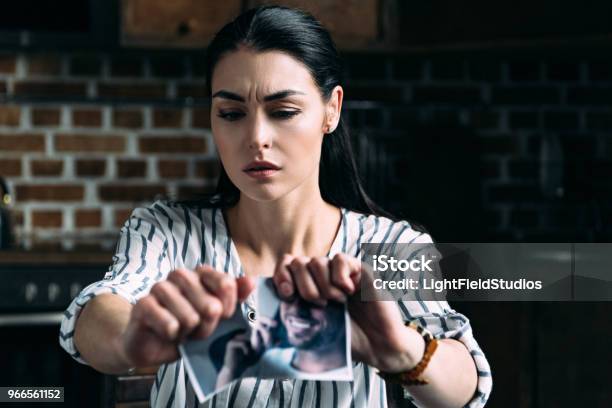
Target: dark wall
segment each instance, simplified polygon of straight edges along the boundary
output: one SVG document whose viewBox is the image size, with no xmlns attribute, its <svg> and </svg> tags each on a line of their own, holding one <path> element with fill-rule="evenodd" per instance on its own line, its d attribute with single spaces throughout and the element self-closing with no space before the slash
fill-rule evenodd
<svg viewBox="0 0 612 408">
<path fill-rule="evenodd" d="M 606 49 L 568 48 L 548 49 L 498 49 L 403 55 L 349 55 L 348 66 L 347 113 L 354 131 L 366 183 L 374 196 L 388 208 L 424 225 L 438 242 L 611 242 L 612 145 L 612 62 Z M 494 385 L 489 407 L 539 407 L 608 406 L 612 393 L 609 386 L 612 377 L 607 366 L 612 356 L 609 346 L 611 304 L 592 302 L 459 302 L 451 305 L 470 318 L 476 337 L 492 365 Z"/>
</svg>

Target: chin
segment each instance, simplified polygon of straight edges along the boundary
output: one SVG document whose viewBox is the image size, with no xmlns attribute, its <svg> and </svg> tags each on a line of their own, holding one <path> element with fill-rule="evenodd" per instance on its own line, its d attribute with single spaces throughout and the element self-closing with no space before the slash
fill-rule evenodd
<svg viewBox="0 0 612 408">
<path fill-rule="evenodd" d="M 239 188 L 241 195 L 245 196 L 254 201 L 263 202 L 271 202 L 280 199 L 290 193 L 294 188 L 287 188 L 287 185 L 276 182 L 275 183 L 263 184 L 244 183 L 238 184 L 234 184 Z"/>
<path fill-rule="evenodd" d="M 242 195 L 243 195 L 254 201 L 263 202 L 270 202 L 278 200 L 286 194 L 285 192 L 280 192 L 275 188 L 271 188 L 268 186 L 263 186 L 259 188 L 240 189 Z"/>
</svg>

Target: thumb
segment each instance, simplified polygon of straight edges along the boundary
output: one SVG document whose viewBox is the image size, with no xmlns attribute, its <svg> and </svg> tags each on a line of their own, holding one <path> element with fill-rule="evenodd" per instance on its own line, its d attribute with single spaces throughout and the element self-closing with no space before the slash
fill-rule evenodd
<svg viewBox="0 0 612 408">
<path fill-rule="evenodd" d="M 255 280 L 251 277 L 247 276 L 243 276 L 236 279 L 237 286 L 238 292 L 238 298 L 239 302 L 243 302 L 251 293 L 255 287 Z"/>
</svg>

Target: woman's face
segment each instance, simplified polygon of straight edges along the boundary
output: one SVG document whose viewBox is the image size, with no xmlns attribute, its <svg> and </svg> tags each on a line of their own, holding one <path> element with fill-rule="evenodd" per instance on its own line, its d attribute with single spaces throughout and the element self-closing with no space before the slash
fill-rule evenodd
<svg viewBox="0 0 612 408">
<path fill-rule="evenodd" d="M 293 57 L 277 51 L 257 52 L 243 48 L 222 57 L 215 67 L 212 79 L 211 125 L 213 136 L 222 164 L 230 179 L 245 196 L 258 201 L 269 201 L 278 199 L 292 192 L 297 191 L 296 198 L 307 197 L 313 193 L 312 188 L 318 189 L 318 171 L 323 137 L 328 128 L 334 130 L 339 119 L 342 100 L 342 88 L 337 86 L 328 102 L 324 101 L 309 71 Z M 249 164 L 254 161 L 267 161 L 278 167 L 277 170 L 258 172 L 248 171 Z"/>
</svg>

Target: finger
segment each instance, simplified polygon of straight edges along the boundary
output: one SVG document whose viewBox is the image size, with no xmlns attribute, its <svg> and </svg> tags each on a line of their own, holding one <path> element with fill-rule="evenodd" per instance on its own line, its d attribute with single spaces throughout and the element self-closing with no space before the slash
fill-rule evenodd
<svg viewBox="0 0 612 408">
<path fill-rule="evenodd" d="M 196 328 L 200 321 L 200 316 L 175 285 L 171 282 L 165 280 L 155 284 L 151 290 L 151 293 L 161 305 L 167 309 L 178 321 L 180 325 L 179 336 L 182 336 Z"/>
<path fill-rule="evenodd" d="M 200 281 L 203 283 L 207 290 L 219 298 L 223 305 L 223 317 L 228 318 L 233 315 L 237 301 L 237 286 L 234 278 L 224 273 L 218 271 L 207 265 L 199 265 L 196 269 L 200 276 Z"/>
<path fill-rule="evenodd" d="M 353 282 L 354 288 L 357 288 L 361 281 L 363 273 L 363 265 L 360 259 L 352 257 L 348 257 L 349 259 L 350 274 L 349 276 L 352 282 Z"/>
<path fill-rule="evenodd" d="M 203 298 L 202 307 L 199 311 L 201 318 L 201 323 L 194 332 L 193 337 L 199 339 L 207 338 L 216 328 L 223 314 L 223 304 L 216 296 L 204 289 L 205 293 Z"/>
<path fill-rule="evenodd" d="M 250 351 L 251 347 L 251 337 L 245 332 L 236 335 L 227 343 L 226 349 L 242 350 L 243 355 L 247 355 Z"/>
<path fill-rule="evenodd" d="M 147 295 L 140 300 L 133 308 L 133 317 L 142 321 L 145 327 L 149 328 L 162 339 L 169 341 L 174 341 L 178 335 L 179 327 L 179 321 L 166 309 L 159 303 L 155 297 L 151 295 Z"/>
<path fill-rule="evenodd" d="M 345 254 L 339 253 L 332 258 L 331 263 L 331 280 L 333 284 L 343 289 L 347 294 L 353 294 L 355 290 L 355 282 L 351 278 L 351 268 L 349 262 L 351 262 L 345 259 L 349 257 Z"/>
<path fill-rule="evenodd" d="M 269 328 L 273 328 L 277 326 L 277 322 L 275 319 L 265 316 L 262 315 L 258 317 L 258 323 L 263 326 Z"/>
<path fill-rule="evenodd" d="M 179 357 L 179 353 L 175 339 L 177 338 L 179 330 L 179 323 L 172 314 L 160 305 L 153 296 L 145 295 L 135 306 L 132 310 L 134 316 L 142 325 L 140 330 L 144 329 L 150 332 L 160 340 L 160 347 L 156 352 L 154 357 L 149 354 L 138 352 L 142 365 L 158 365 L 167 362 L 175 361 Z M 137 343 L 134 347 L 140 347 Z"/>
<path fill-rule="evenodd" d="M 270 331 L 266 328 L 261 326 L 253 331 L 252 336 L 252 344 L 254 349 L 261 351 L 266 348 L 271 344 L 271 335 Z"/>
<path fill-rule="evenodd" d="M 267 347 L 271 345 L 272 341 L 272 333 L 270 329 L 269 328 L 265 328 L 265 329 L 260 331 L 261 338 L 263 342 L 264 347 Z"/>
<path fill-rule="evenodd" d="M 259 350 L 263 343 L 261 339 L 261 335 L 260 330 L 254 330 L 251 335 L 250 341 L 252 346 L 254 350 Z"/>
<path fill-rule="evenodd" d="M 322 296 L 311 274 L 306 265 L 309 261 L 309 257 L 295 257 L 288 266 L 296 287 L 300 295 L 304 300 L 321 305 L 325 305 L 326 301 Z"/>
<path fill-rule="evenodd" d="M 307 266 L 320 292 L 324 298 L 333 300 L 339 302 L 346 302 L 346 297 L 342 290 L 334 286 L 333 282 L 331 282 L 330 274 L 329 259 L 325 257 L 317 257 L 312 259 L 308 262 Z"/>
<path fill-rule="evenodd" d="M 245 340 L 239 340 L 233 339 L 228 342 L 226 348 L 226 354 L 228 354 L 228 352 L 237 351 L 235 350 L 241 351 L 243 355 L 247 355 L 249 353 L 249 349 L 250 349 Z"/>
<path fill-rule="evenodd" d="M 198 314 L 203 315 L 208 311 L 208 307 L 206 303 L 209 299 L 210 295 L 202 285 L 199 279 L 198 274 L 193 271 L 184 268 L 180 268 L 171 272 L 168 276 L 168 280 L 178 287 L 181 292 L 191 304 Z"/>
<path fill-rule="evenodd" d="M 270 345 L 271 341 L 271 335 L 268 330 L 259 330 L 258 333 L 259 342 L 259 346 L 258 350 L 261 350 L 266 348 Z"/>
<path fill-rule="evenodd" d="M 281 260 L 277 265 L 273 277 L 273 281 L 281 298 L 289 298 L 294 294 L 295 290 L 295 285 L 292 276 L 291 272 L 289 269 L 289 265 L 295 257 L 289 254 L 285 254 Z"/>
<path fill-rule="evenodd" d="M 237 293 L 238 301 L 243 303 L 246 299 L 256 287 L 255 279 L 247 276 L 243 276 L 236 279 L 237 289 Z"/>
</svg>

